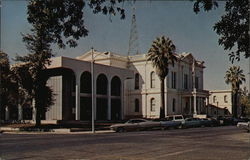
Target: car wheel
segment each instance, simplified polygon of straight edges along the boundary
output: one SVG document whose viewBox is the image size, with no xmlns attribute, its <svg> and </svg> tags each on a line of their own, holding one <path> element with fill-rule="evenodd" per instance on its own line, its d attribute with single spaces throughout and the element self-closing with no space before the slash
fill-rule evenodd
<svg viewBox="0 0 250 160">
<path fill-rule="evenodd" d="M 117 128 L 117 132 L 121 133 L 126 131 L 125 130 L 125 129 L 121 127 L 119 128 Z"/>
</svg>

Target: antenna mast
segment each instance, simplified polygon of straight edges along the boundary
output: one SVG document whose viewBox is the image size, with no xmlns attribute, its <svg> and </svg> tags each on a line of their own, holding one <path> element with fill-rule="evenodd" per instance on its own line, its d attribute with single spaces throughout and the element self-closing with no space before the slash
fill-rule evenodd
<svg viewBox="0 0 250 160">
<path fill-rule="evenodd" d="M 138 35 L 136 21 L 135 11 L 135 7 L 133 7 L 132 21 L 131 24 L 130 32 L 129 43 L 128 56 L 133 55 L 139 54 L 140 53 L 139 48 L 139 44 Z"/>
</svg>

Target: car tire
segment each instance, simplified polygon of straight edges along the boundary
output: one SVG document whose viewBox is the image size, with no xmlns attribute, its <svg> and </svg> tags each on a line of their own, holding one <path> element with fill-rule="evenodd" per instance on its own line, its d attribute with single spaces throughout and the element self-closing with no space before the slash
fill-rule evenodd
<svg viewBox="0 0 250 160">
<path fill-rule="evenodd" d="M 182 129 L 185 127 L 182 125 L 181 125 L 177 128 Z"/>
<path fill-rule="evenodd" d="M 119 128 L 117 128 L 117 132 L 120 133 L 125 132 L 125 129 L 121 127 Z"/>
</svg>

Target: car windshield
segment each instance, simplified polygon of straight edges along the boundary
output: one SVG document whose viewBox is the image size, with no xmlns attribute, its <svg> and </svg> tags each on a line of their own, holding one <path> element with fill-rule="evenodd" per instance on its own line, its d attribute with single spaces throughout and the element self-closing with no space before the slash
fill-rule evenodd
<svg viewBox="0 0 250 160">
<path fill-rule="evenodd" d="M 127 123 L 136 123 L 147 122 L 144 120 L 131 120 L 127 121 Z"/>
<path fill-rule="evenodd" d="M 176 120 L 181 119 L 183 119 L 182 116 L 176 116 L 175 118 Z"/>
</svg>

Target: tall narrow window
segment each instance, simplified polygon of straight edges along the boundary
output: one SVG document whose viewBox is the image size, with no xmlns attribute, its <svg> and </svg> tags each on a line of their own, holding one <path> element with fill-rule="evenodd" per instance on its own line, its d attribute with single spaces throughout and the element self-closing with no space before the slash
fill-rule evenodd
<svg viewBox="0 0 250 160">
<path fill-rule="evenodd" d="M 213 96 L 213 103 L 216 103 L 216 96 Z"/>
<path fill-rule="evenodd" d="M 151 88 L 155 88 L 155 72 L 151 72 L 151 78 L 150 76 L 151 80 Z"/>
<path fill-rule="evenodd" d="M 171 77 L 172 87 L 174 89 L 176 89 L 176 72 L 170 72 L 172 73 Z"/>
<path fill-rule="evenodd" d="M 195 77 L 195 88 L 198 89 L 199 89 L 199 77 Z"/>
<path fill-rule="evenodd" d="M 226 94 L 224 97 L 224 103 L 228 103 L 227 96 Z"/>
<path fill-rule="evenodd" d="M 150 107 L 151 112 L 155 112 L 155 108 L 156 104 L 155 103 L 155 99 L 153 97 L 151 100 L 151 109 Z"/>
<path fill-rule="evenodd" d="M 184 74 L 184 89 L 188 89 L 188 75 L 186 74 Z"/>
<path fill-rule="evenodd" d="M 172 104 L 172 111 L 175 112 L 176 110 L 175 106 L 176 106 L 175 102 L 176 103 L 175 99 L 173 99 Z"/>
<path fill-rule="evenodd" d="M 133 111 L 138 112 L 139 112 L 139 99 L 135 99 L 135 110 Z"/>
<path fill-rule="evenodd" d="M 135 89 L 139 89 L 139 74 L 137 72 L 135 75 Z"/>
</svg>

